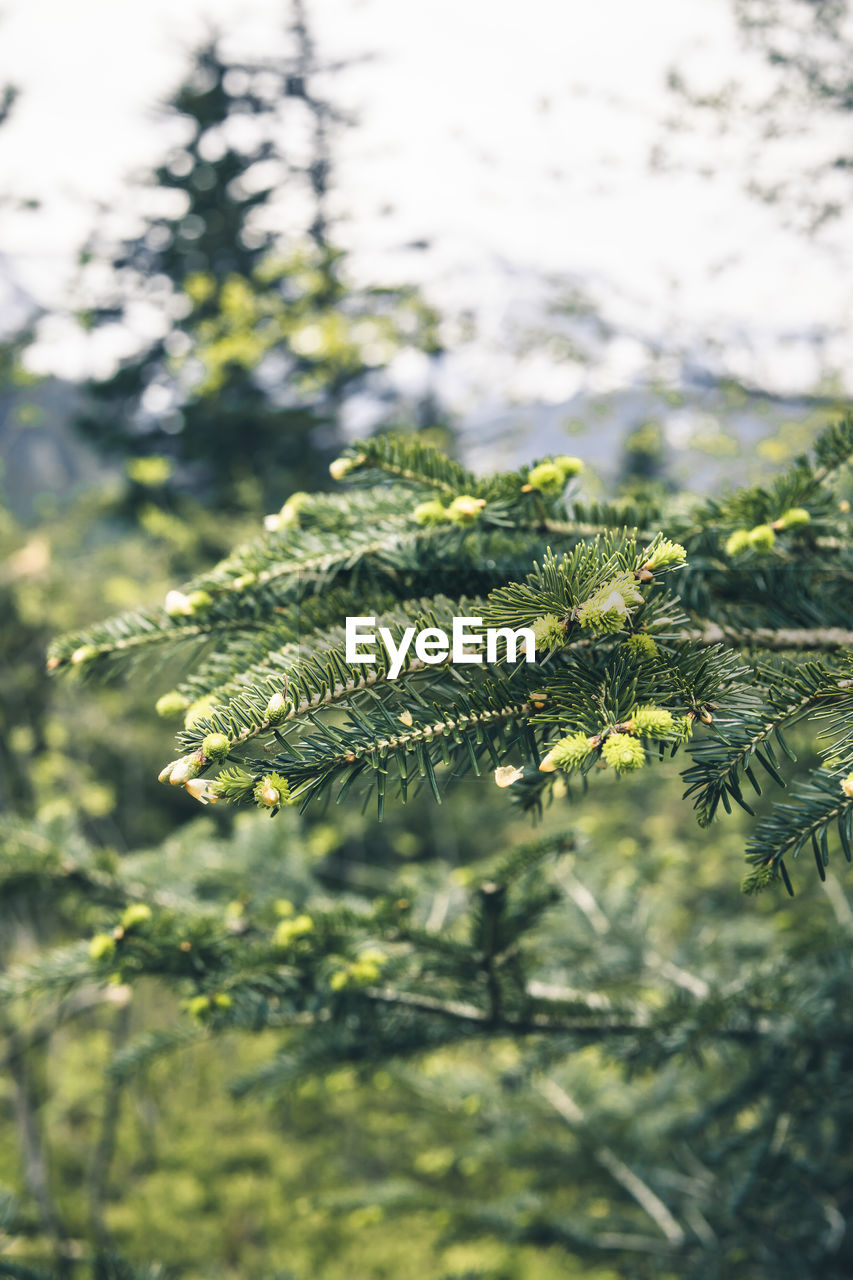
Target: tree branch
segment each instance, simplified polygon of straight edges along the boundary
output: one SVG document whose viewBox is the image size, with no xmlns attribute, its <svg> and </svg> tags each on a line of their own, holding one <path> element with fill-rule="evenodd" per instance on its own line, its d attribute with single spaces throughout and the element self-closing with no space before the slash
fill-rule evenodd
<svg viewBox="0 0 853 1280">
<path fill-rule="evenodd" d="M 619 1183 L 654 1222 L 672 1246 L 679 1247 L 685 1242 L 685 1232 L 664 1203 L 644 1180 L 624 1163 L 609 1146 L 601 1145 L 593 1148 L 594 1159 Z M 588 1137 L 586 1117 L 580 1107 L 555 1081 L 547 1077 L 536 1083 L 537 1090 L 551 1105 L 570 1127 L 580 1130 Z"/>
</svg>

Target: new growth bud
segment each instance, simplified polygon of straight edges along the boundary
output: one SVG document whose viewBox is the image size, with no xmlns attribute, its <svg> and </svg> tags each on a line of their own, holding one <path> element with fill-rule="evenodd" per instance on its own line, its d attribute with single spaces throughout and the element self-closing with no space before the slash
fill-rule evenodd
<svg viewBox="0 0 853 1280">
<path fill-rule="evenodd" d="M 227 736 L 221 733 L 215 732 L 204 737 L 201 750 L 208 760 L 218 763 L 226 758 L 231 748 L 231 743 Z"/>
<path fill-rule="evenodd" d="M 478 518 L 486 504 L 485 500 L 468 494 L 459 496 L 452 501 L 447 509 L 447 518 L 454 523 L 465 524 L 471 524 Z"/>
<path fill-rule="evenodd" d="M 335 460 L 329 465 L 329 472 L 332 478 L 337 481 L 341 481 L 352 471 L 361 465 L 365 460 L 364 455 L 358 455 L 352 458 L 346 457 L 342 457 Z"/>
<path fill-rule="evenodd" d="M 748 539 L 750 548 L 761 554 L 768 551 L 772 550 L 776 540 L 776 536 L 772 525 L 768 524 L 761 524 L 749 531 Z"/>
<path fill-rule="evenodd" d="M 622 647 L 636 660 L 652 659 L 658 656 L 659 651 L 655 642 L 651 636 L 645 633 L 638 633 L 627 638 L 623 643 Z"/>
<path fill-rule="evenodd" d="M 131 903 L 125 910 L 121 918 L 121 927 L 126 932 L 135 926 L 146 922 L 151 919 L 151 909 L 145 903 Z"/>
<path fill-rule="evenodd" d="M 89 955 L 92 960 L 97 961 L 112 957 L 115 951 L 115 938 L 110 934 L 104 933 L 100 933 L 93 936 L 89 944 Z"/>
<path fill-rule="evenodd" d="M 448 522 L 449 517 L 446 509 L 438 497 L 416 504 L 412 512 L 412 517 L 419 525 L 436 525 Z"/>
<path fill-rule="evenodd" d="M 155 704 L 156 715 L 166 719 L 176 717 L 188 708 L 188 699 L 177 690 L 171 690 L 160 697 Z"/>
<path fill-rule="evenodd" d="M 531 489 L 536 489 L 546 493 L 557 493 L 562 489 L 565 483 L 563 470 L 553 461 L 541 463 L 532 468 L 528 476 L 528 483 Z"/>
<path fill-rule="evenodd" d="M 286 919 L 279 922 L 273 934 L 273 945 L 277 947 L 286 948 L 298 939 L 314 931 L 314 921 L 309 915 L 301 914 L 292 919 Z"/>
<path fill-rule="evenodd" d="M 273 725 L 279 724 L 286 719 L 288 711 L 288 706 L 286 698 L 282 692 L 276 692 L 271 697 L 266 708 L 266 716 L 269 723 Z"/>
<path fill-rule="evenodd" d="M 645 763 L 645 753 L 641 743 L 634 737 L 628 734 L 612 733 L 607 739 L 602 748 L 602 759 L 619 773 L 631 771 L 641 768 Z"/>
<path fill-rule="evenodd" d="M 581 459 L 566 455 L 560 455 L 536 465 L 528 472 L 528 481 L 523 491 L 537 490 L 541 493 L 556 496 L 564 489 L 568 480 L 578 474 L 584 466 Z"/>
<path fill-rule="evenodd" d="M 192 728 L 199 720 L 208 718 L 217 706 L 215 698 L 211 695 L 207 695 L 198 699 L 188 707 L 184 719 L 184 726 L 188 729 Z"/>
<path fill-rule="evenodd" d="M 675 719 L 670 711 L 652 704 L 647 704 L 637 708 L 631 718 L 631 732 L 640 737 L 653 738 L 663 738 L 672 734 L 676 728 Z"/>
<path fill-rule="evenodd" d="M 801 507 L 795 507 L 787 510 L 778 520 L 774 522 L 773 527 L 778 530 L 782 530 L 801 527 L 811 522 L 811 517 L 809 511 Z"/>
<path fill-rule="evenodd" d="M 81 666 L 93 660 L 98 656 L 99 650 L 93 645 L 87 644 L 77 648 L 71 655 L 70 659 L 70 663 L 75 666 Z"/>
<path fill-rule="evenodd" d="M 750 545 L 749 536 L 749 531 L 742 529 L 737 529 L 728 538 L 725 544 L 725 550 L 727 555 L 732 556 L 738 556 L 748 549 Z"/>
<path fill-rule="evenodd" d="M 189 780 L 198 776 L 207 763 L 205 756 L 200 749 L 177 760 L 172 767 L 168 775 L 168 780 L 172 786 L 185 785 Z"/>
<path fill-rule="evenodd" d="M 582 732 L 577 732 L 560 739 L 549 751 L 540 764 L 539 769 L 543 772 L 552 772 L 558 769 L 566 771 L 579 767 L 592 754 L 593 746 L 587 735 Z"/>
<path fill-rule="evenodd" d="M 566 633 L 563 621 L 556 614 L 548 613 L 535 619 L 532 626 L 536 648 L 552 650 L 563 644 Z"/>
<path fill-rule="evenodd" d="M 631 574 L 623 573 L 602 586 L 594 595 L 577 607 L 575 614 L 581 627 L 607 634 L 617 631 L 624 626 L 630 610 L 633 606 L 642 602 L 643 598 L 636 586 Z"/>
<path fill-rule="evenodd" d="M 214 804 L 218 802 L 220 796 L 216 782 L 208 779 L 196 778 L 188 780 L 184 787 L 190 795 L 201 804 Z"/>
<path fill-rule="evenodd" d="M 175 617 L 183 615 L 189 615 L 191 611 L 188 596 L 182 592 L 175 590 L 170 590 L 167 594 L 164 601 L 164 610 L 171 617 Z"/>
<path fill-rule="evenodd" d="M 256 785 L 253 794 L 256 803 L 259 807 L 273 809 L 296 802 L 291 796 L 289 784 L 283 776 L 277 773 L 273 773 L 264 776 Z"/>
<path fill-rule="evenodd" d="M 735 530 L 726 541 L 725 548 L 727 555 L 736 556 L 750 550 L 760 554 L 765 554 L 773 549 L 776 540 L 775 527 L 767 522 L 756 526 L 750 530 L 742 529 Z"/>
<path fill-rule="evenodd" d="M 686 549 L 680 544 L 675 543 L 665 537 L 648 555 L 642 567 L 652 572 L 671 567 L 684 562 L 686 558 Z"/>
</svg>

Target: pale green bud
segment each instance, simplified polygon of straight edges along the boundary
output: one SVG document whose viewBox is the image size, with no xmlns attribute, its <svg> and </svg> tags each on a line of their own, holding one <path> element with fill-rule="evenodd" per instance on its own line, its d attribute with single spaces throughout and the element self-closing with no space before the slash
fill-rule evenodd
<svg viewBox="0 0 853 1280">
<path fill-rule="evenodd" d="M 164 601 L 164 610 L 171 617 L 184 616 L 190 614 L 192 610 L 190 605 L 189 598 L 186 594 L 177 590 L 170 590 L 167 594 Z"/>
<path fill-rule="evenodd" d="M 595 594 L 576 608 L 576 616 L 582 628 L 595 630 L 604 633 L 612 633 L 624 627 L 631 607 L 642 602 L 643 597 L 637 588 L 632 575 L 624 572 L 602 586 Z"/>
<path fill-rule="evenodd" d="M 284 805 L 295 803 L 291 797 L 289 784 L 283 776 L 277 773 L 273 773 L 264 776 L 256 785 L 253 792 L 255 801 L 258 806 L 272 809 Z"/>
<path fill-rule="evenodd" d="M 83 665 L 98 657 L 99 651 L 97 647 L 91 644 L 87 644 L 77 648 L 71 655 L 70 659 L 70 663 L 75 666 Z"/>
<path fill-rule="evenodd" d="M 171 785 L 175 786 L 184 785 L 191 779 L 198 777 L 206 763 L 205 757 L 201 751 L 195 751 L 177 760 L 171 769 L 168 779 Z"/>
<path fill-rule="evenodd" d="M 728 538 L 725 544 L 725 550 L 727 555 L 732 556 L 738 556 L 750 548 L 750 533 L 745 529 L 737 529 Z"/>
<path fill-rule="evenodd" d="M 412 514 L 413 520 L 422 525 L 433 525 L 447 523 L 450 518 L 446 509 L 438 497 L 416 504 Z"/>
<path fill-rule="evenodd" d="M 779 529 L 786 529 L 800 527 L 810 523 L 811 517 L 809 511 L 801 507 L 796 507 L 788 509 L 775 523 L 775 526 Z"/>
<path fill-rule="evenodd" d="M 536 618 L 532 624 L 532 628 L 537 649 L 555 649 L 564 643 L 566 631 L 562 621 L 557 615 L 550 613 Z"/>
<path fill-rule="evenodd" d="M 191 1016 L 198 1019 L 202 1019 L 210 1010 L 211 1006 L 211 1001 L 209 996 L 205 995 L 197 995 L 187 1000 L 186 1007 Z"/>
<path fill-rule="evenodd" d="M 759 553 L 763 553 L 772 550 L 776 540 L 775 532 L 770 524 L 763 524 L 755 527 L 749 531 L 748 538 L 749 547 Z"/>
<path fill-rule="evenodd" d="M 186 612 L 192 615 L 203 613 L 213 604 L 213 597 L 205 590 L 199 589 L 191 592 L 187 598 L 187 608 Z"/>
<path fill-rule="evenodd" d="M 365 460 L 364 455 L 358 455 L 354 457 L 342 457 L 335 460 L 329 465 L 329 471 L 332 478 L 338 481 L 342 480 L 352 471 L 361 465 Z"/>
<path fill-rule="evenodd" d="M 162 718 L 173 718 L 185 711 L 188 705 L 188 699 L 176 690 L 171 690 L 160 697 L 155 704 L 156 714 Z"/>
<path fill-rule="evenodd" d="M 637 708 L 631 718 L 631 731 L 640 737 L 653 738 L 663 738 L 672 734 L 675 729 L 675 721 L 671 712 L 654 704 L 647 704 Z"/>
<path fill-rule="evenodd" d="M 100 933 L 93 936 L 89 944 L 89 955 L 92 960 L 97 961 L 112 957 L 115 951 L 115 939 L 112 935 L 105 933 Z"/>
<path fill-rule="evenodd" d="M 126 931 L 132 928 L 136 925 L 144 923 L 151 919 L 151 909 L 144 903 L 132 903 L 127 906 L 121 918 L 121 927 Z"/>
<path fill-rule="evenodd" d="M 645 762 L 645 753 L 641 743 L 629 734 L 612 733 L 607 739 L 602 748 L 602 756 L 606 763 L 620 773 L 636 770 L 644 766 Z"/>
<path fill-rule="evenodd" d="M 593 749 L 587 736 L 582 732 L 577 732 L 560 739 L 549 751 L 540 764 L 540 772 L 551 772 L 557 769 L 567 771 L 579 767 L 590 755 Z"/>
<path fill-rule="evenodd" d="M 648 556 L 643 567 L 653 572 L 662 569 L 670 567 L 684 562 L 686 558 L 686 549 L 680 544 L 675 543 L 668 539 L 663 539 Z"/>
<path fill-rule="evenodd" d="M 227 736 L 221 733 L 215 732 L 207 735 L 204 739 L 202 745 L 202 751 L 207 759 L 216 762 L 220 762 L 225 759 L 231 748 L 231 743 Z"/>
<path fill-rule="evenodd" d="M 564 482 L 582 472 L 585 463 L 579 457 L 567 455 L 558 455 L 553 460 L 554 464 L 559 467 L 563 474 Z"/>
<path fill-rule="evenodd" d="M 459 496 L 452 501 L 447 509 L 447 517 L 453 522 L 461 524 L 471 524 L 478 518 L 486 504 L 484 499 L 465 494 Z"/>
<path fill-rule="evenodd" d="M 188 729 L 192 728 L 199 720 L 208 718 L 217 705 L 216 700 L 212 695 L 205 695 L 194 702 L 188 707 L 184 719 L 184 726 Z"/>
<path fill-rule="evenodd" d="M 659 651 L 655 642 L 651 636 L 645 633 L 639 633 L 628 637 L 621 646 L 628 651 L 631 656 L 639 660 L 648 659 L 653 659 L 658 656 Z"/>
<path fill-rule="evenodd" d="M 271 697 L 266 708 L 266 718 L 270 724 L 275 725 L 286 719 L 288 712 L 288 704 L 284 694 L 280 692 L 276 692 Z"/>
<path fill-rule="evenodd" d="M 554 461 L 545 461 L 533 467 L 528 474 L 528 483 L 531 488 L 546 493 L 557 494 L 564 488 L 566 480 L 565 474 L 561 467 Z"/>
<path fill-rule="evenodd" d="M 298 939 L 314 931 L 314 921 L 308 914 L 302 914 L 290 919 L 281 920 L 277 925 L 274 931 L 272 940 L 274 946 L 284 948 L 289 946 Z"/>
</svg>

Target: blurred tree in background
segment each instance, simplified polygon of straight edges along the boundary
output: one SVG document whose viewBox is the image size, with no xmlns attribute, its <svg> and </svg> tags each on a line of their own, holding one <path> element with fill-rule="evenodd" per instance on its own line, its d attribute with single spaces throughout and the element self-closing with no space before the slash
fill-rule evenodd
<svg viewBox="0 0 853 1280">
<path fill-rule="evenodd" d="M 320 483 L 339 444 L 344 402 L 360 396 L 378 423 L 399 414 L 399 395 L 383 374 L 398 353 L 409 348 L 434 356 L 440 349 L 436 315 L 411 288 L 355 285 L 348 279 L 345 254 L 334 244 L 327 205 L 333 177 L 332 133 L 345 121 L 317 87 L 325 69 L 318 61 L 303 3 L 292 0 L 291 55 L 248 63 L 229 60 L 214 41 L 198 52 L 191 73 L 168 105 L 168 119 L 185 137 L 153 175 L 151 191 L 140 193 L 141 207 L 151 206 L 141 233 L 116 248 L 95 241 L 84 256 L 81 288 L 94 296 L 80 316 L 88 328 L 132 324 L 141 307 L 163 320 L 161 336 L 149 339 L 109 377 L 90 383 L 79 426 L 104 452 L 136 458 L 130 476 L 163 479 L 160 503 L 175 489 L 213 496 L 218 502 L 257 509 L 292 489 Z M 111 283 L 106 292 L 101 284 L 105 262 L 109 262 Z"/>
<path fill-rule="evenodd" d="M 721 138 L 730 138 L 734 125 L 747 132 L 748 148 L 743 160 L 745 186 L 756 198 L 778 207 L 787 224 L 811 236 L 834 224 L 849 205 L 853 153 L 850 143 L 850 114 L 853 109 L 853 14 L 848 0 L 731 0 L 732 12 L 746 50 L 758 56 L 762 74 L 730 80 L 700 91 L 690 73 L 674 67 L 670 74 L 670 88 L 677 96 L 682 114 L 677 126 L 683 132 L 685 107 L 695 121 L 715 124 Z"/>
</svg>

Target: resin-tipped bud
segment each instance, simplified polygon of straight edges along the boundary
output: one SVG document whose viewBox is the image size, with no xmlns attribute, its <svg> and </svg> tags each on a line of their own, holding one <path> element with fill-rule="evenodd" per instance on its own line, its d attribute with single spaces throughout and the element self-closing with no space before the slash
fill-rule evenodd
<svg viewBox="0 0 853 1280">
<path fill-rule="evenodd" d="M 179 759 L 172 768 L 168 779 L 171 785 L 176 786 L 185 785 L 187 781 L 198 776 L 207 763 L 204 754 L 200 749 Z"/>
<path fill-rule="evenodd" d="M 773 527 L 779 530 L 801 527 L 811 522 L 811 515 L 807 509 L 800 507 L 795 507 L 789 509 L 783 513 L 781 517 L 775 522 Z"/>
<path fill-rule="evenodd" d="M 286 719 L 288 712 L 288 703 L 283 693 L 279 691 L 274 693 L 271 697 L 266 708 L 266 717 L 269 723 L 273 725 L 279 724 Z"/>
<path fill-rule="evenodd" d="M 79 647 L 71 654 L 70 663 L 75 666 L 79 666 L 84 665 L 90 662 L 98 656 L 99 651 L 95 645 L 87 644 Z"/>
<path fill-rule="evenodd" d="M 455 523 L 464 524 L 471 524 L 479 517 L 486 504 L 484 499 L 465 494 L 459 496 L 452 501 L 447 509 L 447 518 Z"/>
</svg>

